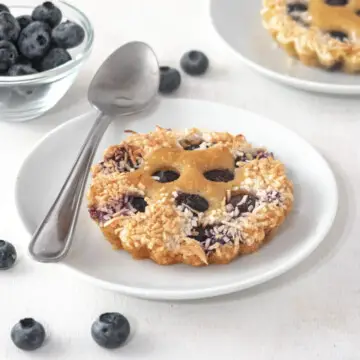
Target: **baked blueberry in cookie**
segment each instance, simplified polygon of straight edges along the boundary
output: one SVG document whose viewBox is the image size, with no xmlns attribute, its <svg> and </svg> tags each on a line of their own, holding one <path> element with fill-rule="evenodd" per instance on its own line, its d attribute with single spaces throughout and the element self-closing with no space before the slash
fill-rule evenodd
<svg viewBox="0 0 360 360">
<path fill-rule="evenodd" d="M 234 178 L 234 176 L 233 171 L 226 169 L 213 169 L 215 170 L 211 170 L 204 173 L 204 177 L 209 180 L 211 181 L 220 182 L 228 182 L 233 180 Z"/>
<path fill-rule="evenodd" d="M 360 72 L 360 59 L 359 55 L 360 49 L 360 25 L 358 0 L 264 0 L 262 14 L 263 25 L 270 33 L 275 40 L 290 56 L 298 58 L 304 65 L 321 67 L 331 71 L 340 70 L 352 73 Z"/>
<path fill-rule="evenodd" d="M 293 187 L 286 175 L 285 166 L 266 148 L 252 148 L 243 135 L 215 132 L 203 132 L 197 129 L 190 129 L 182 132 L 158 127 L 153 132 L 142 134 L 132 132 L 121 144 L 112 146 L 105 151 L 103 161 L 92 167 L 92 181 L 88 194 L 88 207 L 90 216 L 115 249 L 124 249 L 137 259 L 149 258 L 161 265 L 183 263 L 195 266 L 229 263 L 241 255 L 254 252 L 264 243 L 269 233 L 280 226 L 292 208 L 293 200 Z"/>
</svg>

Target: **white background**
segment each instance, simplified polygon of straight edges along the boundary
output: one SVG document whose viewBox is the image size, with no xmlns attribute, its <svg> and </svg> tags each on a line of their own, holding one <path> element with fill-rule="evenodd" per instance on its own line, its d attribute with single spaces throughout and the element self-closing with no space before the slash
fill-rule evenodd
<svg viewBox="0 0 360 360">
<path fill-rule="evenodd" d="M 95 26 L 96 39 L 93 53 L 74 85 L 62 101 L 45 116 L 32 122 L 21 124 L 0 123 L 0 237 L 16 244 L 19 254 L 19 263 L 10 271 L 0 273 L 0 360 L 33 359 L 133 359 L 161 360 L 176 359 L 229 359 L 282 360 L 297 359 L 356 360 L 360 358 L 360 138 L 360 98 L 331 97 L 297 91 L 271 82 L 248 70 L 217 36 L 208 17 L 208 0 L 125 0 L 121 1 L 109 0 L 95 1 L 77 0 L 73 2 L 86 12 Z M 264 285 L 230 296 L 203 301 L 180 303 L 153 302 L 129 298 L 95 288 L 79 279 L 61 266 L 36 264 L 27 257 L 26 248 L 29 238 L 18 218 L 14 202 L 14 187 L 17 171 L 24 157 L 38 139 L 47 132 L 63 122 L 89 109 L 85 99 L 86 88 L 96 68 L 113 49 L 129 40 L 144 40 L 153 46 L 162 64 L 177 65 L 182 52 L 192 49 L 203 49 L 210 58 L 212 68 L 206 77 L 197 79 L 183 76 L 183 84 L 176 96 L 212 100 L 245 108 L 267 116 L 298 132 L 324 154 L 336 174 L 340 193 L 339 213 L 331 233 L 317 251 L 298 267 L 285 275 Z M 112 352 L 99 348 L 90 338 L 90 327 L 94 318 L 104 311 L 119 311 L 129 317 L 134 331 L 133 337 L 127 346 Z M 30 354 L 22 353 L 13 346 L 9 337 L 11 326 L 24 316 L 34 317 L 44 324 L 49 334 L 47 345 L 35 353 Z M 239 37 L 247 33 L 239 23 Z"/>
</svg>

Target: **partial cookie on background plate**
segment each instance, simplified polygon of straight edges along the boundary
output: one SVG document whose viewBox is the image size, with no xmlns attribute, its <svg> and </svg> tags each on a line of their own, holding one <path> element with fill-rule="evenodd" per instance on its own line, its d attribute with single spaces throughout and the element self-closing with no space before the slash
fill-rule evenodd
<svg viewBox="0 0 360 360">
<path fill-rule="evenodd" d="M 88 195 L 89 214 L 115 249 L 125 249 L 138 259 L 149 258 L 161 265 L 180 263 L 198 266 L 214 263 L 229 263 L 240 255 L 255 252 L 280 225 L 291 210 L 293 202 L 293 185 L 286 175 L 284 165 L 264 148 L 252 148 L 243 135 L 234 136 L 227 133 L 203 132 L 197 129 L 191 129 L 183 132 L 157 127 L 154 131 L 147 134 L 131 133 L 121 144 L 109 147 L 105 152 L 103 161 L 92 167 L 92 182 Z"/>
<path fill-rule="evenodd" d="M 277 43 L 291 56 L 298 58 L 301 62 L 308 66 L 318 66 L 330 70 L 341 70 L 351 73 L 360 72 L 360 5 L 357 0 L 264 0 L 261 13 L 264 27 L 268 30 Z"/>
</svg>

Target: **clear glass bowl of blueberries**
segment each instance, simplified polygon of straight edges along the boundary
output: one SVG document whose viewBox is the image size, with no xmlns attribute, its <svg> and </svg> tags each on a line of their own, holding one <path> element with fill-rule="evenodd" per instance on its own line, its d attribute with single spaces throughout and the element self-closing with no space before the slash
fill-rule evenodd
<svg viewBox="0 0 360 360">
<path fill-rule="evenodd" d="M 0 5 L 0 120 L 17 122 L 30 120 L 39 116 L 53 107 L 66 93 L 74 81 L 82 65 L 91 53 L 94 35 L 92 26 L 85 14 L 75 7 L 62 1 L 38 3 L 33 0 L 22 0 L 22 5 L 14 6 Z"/>
</svg>

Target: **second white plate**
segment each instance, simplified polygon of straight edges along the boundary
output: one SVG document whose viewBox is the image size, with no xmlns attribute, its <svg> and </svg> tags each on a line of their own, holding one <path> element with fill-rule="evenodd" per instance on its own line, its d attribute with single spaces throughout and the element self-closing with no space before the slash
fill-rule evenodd
<svg viewBox="0 0 360 360">
<path fill-rule="evenodd" d="M 300 89 L 319 92 L 335 94 L 360 94 L 360 75 L 354 75 L 342 73 L 335 73 L 316 68 L 307 67 L 297 60 L 293 60 L 281 49 L 276 47 L 276 44 L 267 31 L 263 28 L 261 20 L 260 12 L 262 5 L 262 0 L 211 0 L 211 16 L 215 28 L 224 41 L 238 54 L 245 64 L 262 74 L 272 79 Z"/>
<path fill-rule="evenodd" d="M 125 128 L 141 132 L 151 131 L 157 124 L 167 128 L 185 128 L 194 127 L 245 134 L 254 145 L 266 145 L 289 168 L 289 175 L 295 185 L 295 208 L 275 238 L 258 252 L 252 255 L 242 257 L 228 265 L 197 268 L 179 265 L 164 267 L 157 265 L 150 261 L 135 261 L 125 251 L 113 251 L 96 226 L 89 218 L 84 199 L 72 250 L 63 264 L 92 282 L 112 290 L 139 297 L 155 299 L 189 299 L 210 297 L 229 293 L 250 287 L 268 280 L 283 273 L 298 263 L 312 252 L 324 238 L 331 226 L 337 209 L 337 189 L 333 174 L 324 160 L 310 145 L 297 135 L 277 123 L 243 110 L 208 102 L 184 100 L 163 100 L 156 112 L 146 117 L 129 119 L 127 124 L 120 120 L 113 122 L 103 139 L 96 157 L 97 162 L 106 147 L 120 142 Z M 67 175 L 83 141 L 94 119 L 94 114 L 87 114 L 61 125 L 43 138 L 36 146 L 25 161 L 19 173 L 16 186 L 16 196 L 19 213 L 28 231 L 33 233 L 49 208 Z"/>
</svg>

